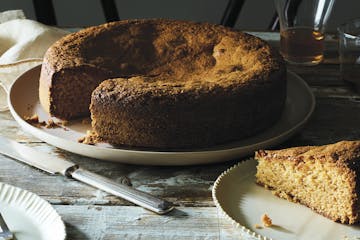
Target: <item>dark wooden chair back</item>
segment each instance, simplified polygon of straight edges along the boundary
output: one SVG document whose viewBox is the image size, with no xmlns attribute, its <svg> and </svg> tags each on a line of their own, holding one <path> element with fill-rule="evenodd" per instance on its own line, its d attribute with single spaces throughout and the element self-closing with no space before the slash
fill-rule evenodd
<svg viewBox="0 0 360 240">
<path fill-rule="evenodd" d="M 33 0 L 33 3 L 37 21 L 49 25 L 57 25 L 57 21 L 56 19 L 55 12 L 52 0 Z M 106 22 L 116 21 L 120 20 L 117 10 L 116 5 L 114 0 L 101 0 L 101 4 L 103 9 Z"/>
<path fill-rule="evenodd" d="M 57 25 L 54 8 L 52 0 L 33 0 L 36 17 L 38 21 L 48 25 Z M 234 27 L 243 6 L 246 0 L 229 0 L 226 8 L 223 14 L 220 24 L 230 27 Z M 120 20 L 117 10 L 115 0 L 100 0 L 103 10 L 105 18 L 107 22 L 116 21 Z M 279 19 L 276 12 L 269 25 L 268 30 L 279 30 Z M 300 4 L 301 0 L 297 0 L 294 4 L 287 6 L 295 12 Z"/>
</svg>

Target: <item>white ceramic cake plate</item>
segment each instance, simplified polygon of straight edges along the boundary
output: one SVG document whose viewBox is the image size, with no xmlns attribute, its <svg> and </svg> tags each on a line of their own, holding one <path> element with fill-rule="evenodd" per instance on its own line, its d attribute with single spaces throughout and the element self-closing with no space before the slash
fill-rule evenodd
<svg viewBox="0 0 360 240">
<path fill-rule="evenodd" d="M 35 194 L 13 186 L 2 183 L 0 183 L 0 211 L 9 228 L 17 240 L 64 240 L 66 236 L 64 224 L 60 217 L 50 204 Z"/>
<path fill-rule="evenodd" d="M 334 222 L 314 212 L 308 208 L 299 204 L 290 202 L 275 196 L 269 191 L 255 183 L 256 162 L 253 158 L 244 162 L 241 162 L 227 170 L 219 176 L 214 185 L 212 192 L 213 199 L 220 212 L 236 227 L 242 229 L 244 233 L 253 236 L 253 239 L 268 240 L 272 239 L 277 240 L 285 240 L 289 239 L 298 240 L 355 240 L 360 239 L 360 225 L 351 226 Z M 261 217 L 266 212 L 275 226 L 272 227 L 259 229 L 255 228 L 255 224 L 262 226 Z"/>
<path fill-rule="evenodd" d="M 288 82 L 286 106 L 280 119 L 275 125 L 253 137 L 248 138 L 244 140 L 210 148 L 202 149 L 194 149 L 186 151 L 162 151 L 143 149 L 115 148 L 108 144 L 98 144 L 94 146 L 78 143 L 77 140 L 85 135 L 87 130 L 91 129 L 90 120 L 87 124 L 80 120 L 76 121 L 71 121 L 67 124 L 66 129 L 60 128 L 49 129 L 36 127 L 26 122 L 23 118 L 37 114 L 41 121 L 46 121 L 51 118 L 43 109 L 39 103 L 38 90 L 38 85 L 40 70 L 40 65 L 26 72 L 15 81 L 10 90 L 9 99 L 9 107 L 12 114 L 15 119 L 25 131 L 50 144 L 65 150 L 82 155 L 99 159 L 134 164 L 159 165 L 188 165 L 221 162 L 246 156 L 253 154 L 254 150 L 265 148 L 278 144 L 291 136 L 296 132 L 308 121 L 315 107 L 315 100 L 311 91 L 305 82 L 298 76 L 290 72 L 288 74 Z"/>
</svg>

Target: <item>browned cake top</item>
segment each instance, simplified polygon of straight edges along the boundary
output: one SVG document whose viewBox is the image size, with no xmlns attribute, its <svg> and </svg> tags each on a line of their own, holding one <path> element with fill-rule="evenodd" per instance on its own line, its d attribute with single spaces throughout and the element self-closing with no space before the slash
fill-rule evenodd
<svg viewBox="0 0 360 240">
<path fill-rule="evenodd" d="M 330 161 L 342 165 L 345 163 L 348 167 L 355 168 L 360 168 L 360 141 L 341 141 L 336 143 L 327 145 L 319 146 L 310 146 L 296 147 L 280 150 L 261 150 L 256 153 L 256 158 L 262 158 L 268 160 L 286 160 L 299 162 L 299 163 L 305 160 L 311 160 Z"/>
<path fill-rule="evenodd" d="M 55 43 L 48 51 L 45 56 L 51 70 L 55 72 L 65 69 L 74 68 L 81 66 L 89 66 L 100 70 L 113 78 L 121 77 L 127 79 L 133 77 L 131 81 L 135 90 L 137 85 L 145 85 L 149 88 L 167 88 L 171 90 L 194 88 L 198 86 L 205 86 L 211 88 L 215 86 L 227 87 L 236 84 L 245 84 L 250 80 L 256 80 L 261 84 L 268 80 L 269 75 L 282 67 L 281 60 L 278 54 L 274 52 L 267 43 L 257 38 L 244 33 L 217 25 L 169 20 L 149 19 L 151 20 L 134 20 L 115 22 L 89 28 L 67 36 Z"/>
</svg>

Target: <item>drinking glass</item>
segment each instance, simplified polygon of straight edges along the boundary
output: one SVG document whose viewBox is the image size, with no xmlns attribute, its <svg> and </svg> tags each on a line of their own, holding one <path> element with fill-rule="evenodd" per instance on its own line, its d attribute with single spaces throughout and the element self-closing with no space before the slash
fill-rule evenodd
<svg viewBox="0 0 360 240">
<path fill-rule="evenodd" d="M 360 92 L 360 19 L 354 19 L 345 23 L 338 27 L 339 41 L 339 49 L 340 71 L 341 75 L 340 75 L 343 80 L 348 82 L 355 86 L 357 91 Z"/>
<path fill-rule="evenodd" d="M 324 36 L 325 26 L 331 12 L 335 0 L 274 0 L 275 6 L 279 17 L 280 27 L 280 52 L 286 61 L 293 64 L 304 65 L 314 65 L 318 64 L 323 60 L 324 42 Z"/>
</svg>

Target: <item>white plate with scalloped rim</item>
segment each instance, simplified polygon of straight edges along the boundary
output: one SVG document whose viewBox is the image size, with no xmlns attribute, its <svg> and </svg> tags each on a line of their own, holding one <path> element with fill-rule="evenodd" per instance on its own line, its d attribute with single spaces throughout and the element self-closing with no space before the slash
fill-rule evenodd
<svg viewBox="0 0 360 240">
<path fill-rule="evenodd" d="M 9 228 L 17 240 L 64 240 L 66 236 L 65 226 L 59 215 L 49 203 L 35 194 L 27 191 L 4 183 L 0 183 L 0 211 Z"/>
<path fill-rule="evenodd" d="M 282 199 L 275 196 L 270 191 L 260 186 L 255 183 L 256 164 L 256 160 L 252 159 L 241 162 L 222 173 L 215 182 L 212 192 L 213 199 L 220 212 L 236 227 L 241 229 L 254 239 L 265 240 L 285 240 L 289 239 L 296 240 L 338 240 L 342 239 L 347 240 L 356 240 L 360 239 L 360 225 L 355 225 L 351 226 L 334 222 L 316 213 L 305 206 Z M 255 224 L 262 225 L 260 217 L 266 212 L 275 226 L 269 228 L 255 229 Z"/>
<path fill-rule="evenodd" d="M 115 148 L 108 144 L 98 144 L 94 146 L 78 143 L 76 140 L 85 135 L 87 130 L 91 129 L 90 123 L 84 123 L 80 120 L 76 121 L 70 121 L 66 127 L 66 131 L 62 128 L 48 129 L 35 127 L 25 121 L 24 117 L 37 114 L 41 121 L 46 121 L 51 118 L 44 110 L 39 103 L 38 90 L 38 85 L 40 70 L 40 65 L 28 71 L 22 75 L 15 81 L 10 90 L 9 99 L 9 107 L 12 114 L 15 119 L 25 131 L 50 144 L 65 150 L 85 156 L 101 159 L 133 164 L 158 165 L 189 165 L 222 162 L 243 157 L 252 154 L 255 150 L 276 145 L 290 137 L 295 133 L 308 121 L 315 107 L 315 100 L 311 91 L 305 82 L 300 77 L 293 73 L 288 72 L 288 77 L 287 98 L 285 108 L 279 121 L 270 128 L 262 132 L 257 135 L 243 140 L 209 148 L 180 151 L 161 151 L 146 149 Z"/>
</svg>

